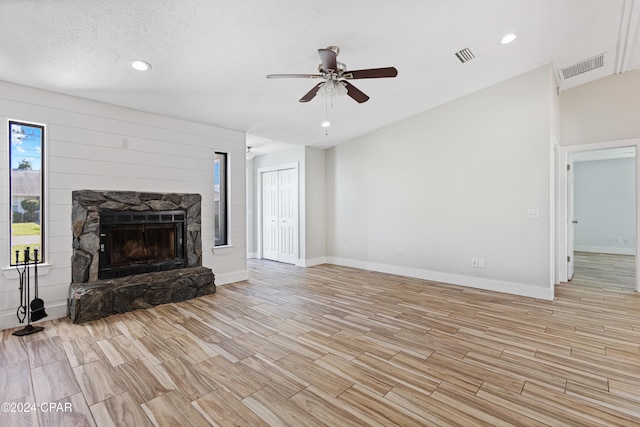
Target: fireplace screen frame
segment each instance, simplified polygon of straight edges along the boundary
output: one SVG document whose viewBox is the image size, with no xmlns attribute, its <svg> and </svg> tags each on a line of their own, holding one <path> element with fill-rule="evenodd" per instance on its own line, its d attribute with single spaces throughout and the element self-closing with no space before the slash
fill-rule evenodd
<svg viewBox="0 0 640 427">
<path fill-rule="evenodd" d="M 100 242 L 98 279 L 110 279 L 143 273 L 169 270 L 187 267 L 186 246 L 186 234 L 187 216 L 186 211 L 181 210 L 165 211 L 112 211 L 106 210 L 100 212 Z M 165 229 L 173 232 L 173 256 L 166 256 L 161 259 L 153 259 L 135 260 L 123 266 L 111 260 L 112 249 L 110 245 L 114 234 L 123 230 L 134 230 L 139 228 L 143 233 L 147 230 Z"/>
</svg>

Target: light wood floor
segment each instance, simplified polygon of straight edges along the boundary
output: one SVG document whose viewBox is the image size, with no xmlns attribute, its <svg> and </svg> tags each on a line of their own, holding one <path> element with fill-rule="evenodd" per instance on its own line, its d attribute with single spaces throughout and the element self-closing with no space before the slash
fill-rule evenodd
<svg viewBox="0 0 640 427">
<path fill-rule="evenodd" d="M 22 414 L 0 413 L 0 426 L 277 426 L 454 426 L 499 425 L 599 426 L 640 424 L 640 295 L 623 289 L 573 284 L 557 286 L 555 301 L 544 301 L 328 265 L 304 269 L 271 262 L 250 260 L 250 281 L 220 287 L 217 294 L 195 300 L 124 314 L 81 325 L 71 325 L 67 320 L 41 321 L 46 331 L 27 337 L 14 337 L 10 330 L 0 333 L 0 402 L 35 403 L 39 410 Z M 50 401 L 63 404 L 51 411 L 40 410 L 39 405 Z M 73 412 L 55 412 L 66 404 Z"/>
<path fill-rule="evenodd" d="M 622 255 L 582 252 L 574 252 L 575 272 L 572 281 L 575 284 L 592 287 L 617 288 L 623 290 L 635 290 L 635 256 L 631 255 Z"/>
</svg>

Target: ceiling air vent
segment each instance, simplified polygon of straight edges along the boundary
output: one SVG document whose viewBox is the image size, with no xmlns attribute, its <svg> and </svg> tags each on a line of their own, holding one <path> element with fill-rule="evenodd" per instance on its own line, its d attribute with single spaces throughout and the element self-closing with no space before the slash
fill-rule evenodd
<svg viewBox="0 0 640 427">
<path fill-rule="evenodd" d="M 465 63 L 475 58 L 475 54 L 472 52 L 470 48 L 465 48 L 455 53 L 455 55 L 457 58 L 461 63 Z"/>
<path fill-rule="evenodd" d="M 565 80 L 593 70 L 604 66 L 604 54 L 601 54 L 564 68 L 560 69 L 559 72 L 561 79 Z"/>
</svg>

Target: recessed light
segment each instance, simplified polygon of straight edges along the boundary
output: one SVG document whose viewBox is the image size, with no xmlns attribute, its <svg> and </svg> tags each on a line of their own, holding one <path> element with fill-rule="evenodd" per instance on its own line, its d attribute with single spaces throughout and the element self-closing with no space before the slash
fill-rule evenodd
<svg viewBox="0 0 640 427">
<path fill-rule="evenodd" d="M 504 44 L 508 44 L 512 42 L 516 39 L 517 36 L 514 34 L 507 34 L 501 39 L 501 43 Z"/>
<path fill-rule="evenodd" d="M 150 69 L 151 69 L 151 65 L 145 61 L 136 59 L 131 62 L 131 66 L 135 69 L 139 71 L 146 71 Z"/>
</svg>

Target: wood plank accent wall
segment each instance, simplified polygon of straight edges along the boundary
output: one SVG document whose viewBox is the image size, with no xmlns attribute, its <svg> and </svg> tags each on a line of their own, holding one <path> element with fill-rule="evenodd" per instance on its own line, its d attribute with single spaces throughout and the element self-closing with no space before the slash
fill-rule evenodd
<svg viewBox="0 0 640 427">
<path fill-rule="evenodd" d="M 9 118 L 47 124 L 47 198 L 46 247 L 49 272 L 41 271 L 40 289 L 50 317 L 65 317 L 71 270 L 70 261 L 72 254 L 71 191 L 81 189 L 107 189 L 111 190 L 174 193 L 197 193 L 202 195 L 202 213 L 203 265 L 215 270 L 218 284 L 246 279 L 245 138 L 244 133 L 152 114 L 8 83 L 0 82 L 0 120 Z M 214 150 L 230 153 L 230 215 L 232 247 L 219 254 L 213 254 L 213 207 L 214 203 L 213 168 Z M 19 299 L 17 280 L 0 274 L 0 329 L 17 325 L 15 310 Z M 9 207 L 5 198 L 0 198 L 0 223 L 5 226 L 0 231 L 0 246 L 7 247 Z M 8 251 L 0 251 L 0 268 L 9 266 Z M 0 140 L 6 141 L 6 123 L 0 127 Z M 6 158 L 6 144 L 0 144 L 0 158 Z M 0 174 L 8 174 L 5 163 L 0 161 Z M 7 180 L 0 180 L 0 190 L 4 193 Z"/>
</svg>

